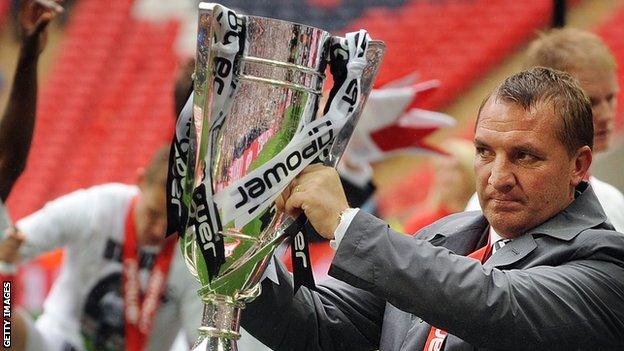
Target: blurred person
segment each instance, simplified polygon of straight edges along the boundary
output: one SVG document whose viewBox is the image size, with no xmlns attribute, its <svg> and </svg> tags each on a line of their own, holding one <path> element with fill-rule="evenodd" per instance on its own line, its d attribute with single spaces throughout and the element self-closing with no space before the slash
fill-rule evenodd
<svg viewBox="0 0 624 351">
<path fill-rule="evenodd" d="M 179 63 L 179 65 L 174 86 L 174 115 L 177 121 L 177 119 L 193 90 L 193 80 L 192 76 L 195 68 L 195 59 L 189 59 Z"/>
<path fill-rule="evenodd" d="M 619 91 L 617 76 L 617 64 L 613 54 L 600 37 L 592 33 L 574 28 L 552 29 L 542 34 L 529 45 L 525 67 L 543 66 L 567 72 L 577 79 L 580 85 L 589 97 L 592 109 L 594 126 L 594 152 L 599 153 L 607 151 L 611 145 L 611 140 L 617 108 L 617 99 Z M 620 191 L 611 185 L 598 179 L 590 175 L 589 181 L 609 219 L 617 231 L 624 232 L 624 197 Z M 475 194 L 468 206 L 467 210 L 474 210 L 479 209 Z"/>
<path fill-rule="evenodd" d="M 10 221 L 4 205 L 15 183 L 26 167 L 27 158 L 30 148 L 35 121 L 37 97 L 37 66 L 39 58 L 47 43 L 47 26 L 63 9 L 57 2 L 51 1 L 21 0 L 19 4 L 19 11 L 18 16 L 21 40 L 17 65 L 7 105 L 0 121 L 0 230 L 3 230 L 9 226 Z"/>
<path fill-rule="evenodd" d="M 485 99 L 478 113 L 474 140 L 477 151 L 474 164 L 477 190 L 484 212 L 462 212 L 441 219 L 412 237 L 394 231 L 384 222 L 367 213 L 349 207 L 335 170 L 318 165 L 308 166 L 283 193 L 278 206 L 294 217 L 303 211 L 316 230 L 337 248 L 328 279 L 313 290 L 302 287 L 294 296 L 289 278 L 281 265 L 277 266 L 278 284 L 265 278 L 260 296 L 247 306 L 242 316 L 242 325 L 255 336 L 276 350 L 458 350 L 477 349 L 622 350 L 624 342 L 624 236 L 612 229 L 590 185 L 584 180 L 592 160 L 593 131 L 591 109 L 588 98 L 570 75 L 559 71 L 538 67 L 508 77 Z"/>
<path fill-rule="evenodd" d="M 475 176 L 473 167 L 474 159 L 474 146 L 466 140 L 458 139 L 445 140 L 441 148 L 449 154 L 443 155 L 433 159 L 434 173 L 433 185 L 429 190 L 427 197 L 421 207 L 410 217 L 404 222 L 403 231 L 407 233 L 413 233 L 441 218 L 454 213 L 463 211 L 475 189 Z"/>
<path fill-rule="evenodd" d="M 16 264 L 30 260 L 46 252 L 63 247 L 66 254 L 58 277 L 45 302 L 43 314 L 34 322 L 22 311 L 12 314 L 12 349 L 33 351 L 52 350 L 168 350 L 181 327 L 189 343 L 194 343 L 201 320 L 202 305 L 196 294 L 199 285 L 187 270 L 174 236 L 165 240 L 166 214 L 165 193 L 169 148 L 163 147 L 157 151 L 147 167 L 138 171 L 138 185 L 110 183 L 76 191 L 49 202 L 41 209 L 16 223 L 19 232 L 0 244 L 0 261 Z"/>
</svg>

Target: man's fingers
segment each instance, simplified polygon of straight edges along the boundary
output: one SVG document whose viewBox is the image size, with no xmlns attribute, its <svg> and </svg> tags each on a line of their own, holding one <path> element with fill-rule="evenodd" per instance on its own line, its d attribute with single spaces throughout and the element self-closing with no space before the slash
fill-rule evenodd
<svg viewBox="0 0 624 351">
<path fill-rule="evenodd" d="M 40 16 L 35 25 L 32 35 L 36 35 L 36 36 L 40 35 L 51 21 L 53 18 L 55 16 L 49 13 L 45 13 Z"/>
<path fill-rule="evenodd" d="M 21 0 L 20 18 L 23 34 L 28 37 L 39 36 L 45 30 L 47 26 L 56 16 L 64 11 L 63 7 L 56 1 L 50 0 Z"/>
<path fill-rule="evenodd" d="M 294 191 L 291 195 L 285 202 L 284 207 L 285 212 L 294 217 L 298 216 L 301 212 L 304 199 L 301 191 Z"/>
<path fill-rule="evenodd" d="M 59 4 L 59 2 L 51 0 L 33 0 L 33 3 L 40 6 L 46 10 L 53 12 L 55 15 L 64 12 L 64 8 Z"/>
</svg>

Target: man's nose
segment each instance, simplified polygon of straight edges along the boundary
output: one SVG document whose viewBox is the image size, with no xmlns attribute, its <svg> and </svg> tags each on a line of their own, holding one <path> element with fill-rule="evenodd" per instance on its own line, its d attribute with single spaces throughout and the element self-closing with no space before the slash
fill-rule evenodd
<svg viewBox="0 0 624 351">
<path fill-rule="evenodd" d="M 488 184 L 495 188 L 498 191 L 504 193 L 509 192 L 516 184 L 516 179 L 514 174 L 508 161 L 503 159 L 499 159 L 494 161 L 492 167 L 490 175 L 488 180 Z"/>
</svg>

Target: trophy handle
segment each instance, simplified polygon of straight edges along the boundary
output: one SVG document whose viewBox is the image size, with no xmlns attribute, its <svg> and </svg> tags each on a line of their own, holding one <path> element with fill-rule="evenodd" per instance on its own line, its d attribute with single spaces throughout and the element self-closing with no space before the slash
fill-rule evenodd
<svg viewBox="0 0 624 351">
<path fill-rule="evenodd" d="M 341 156 L 345 150 L 352 135 L 355 127 L 362 113 L 364 106 L 369 95 L 372 90 L 374 82 L 382 62 L 386 47 L 383 41 L 371 40 L 366 51 L 366 64 L 363 70 L 360 80 L 360 99 L 352 115 L 346 122 L 334 140 L 329 149 L 329 153 L 323 162 L 326 166 L 336 167 L 339 161 Z M 307 221 L 305 214 L 301 214 L 288 228 L 285 232 L 291 238 L 291 257 L 293 270 L 294 288 L 295 293 L 301 285 L 313 288 L 315 284 L 312 271 L 307 238 L 304 232 Z"/>
<path fill-rule="evenodd" d="M 324 164 L 331 167 L 336 167 L 347 146 L 359 119 L 362 113 L 363 109 L 372 89 L 384 56 L 387 47 L 383 41 L 375 40 L 371 40 L 366 52 L 367 59 L 367 63 L 363 71 L 361 79 L 361 97 L 355 111 L 351 117 L 346 123 L 336 137 L 330 148 L 328 157 L 325 159 Z"/>
</svg>

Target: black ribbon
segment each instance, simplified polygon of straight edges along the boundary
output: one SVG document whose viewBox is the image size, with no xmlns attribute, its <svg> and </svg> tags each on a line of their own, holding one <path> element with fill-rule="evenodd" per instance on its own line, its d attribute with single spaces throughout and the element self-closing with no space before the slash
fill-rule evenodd
<svg viewBox="0 0 624 351">
<path fill-rule="evenodd" d="M 309 223 L 305 214 L 301 214 L 295 221 L 286 231 L 290 239 L 291 245 L 291 257 L 293 270 L 294 290 L 295 294 L 301 286 L 305 286 L 310 289 L 315 289 L 315 284 L 309 251 L 309 236 L 313 236 L 315 232 L 313 228 Z M 330 72 L 334 80 L 334 84 L 330 92 L 328 101 L 325 107 L 325 114 L 327 112 L 337 94 L 341 86 L 345 83 L 348 73 L 347 68 L 347 64 L 349 60 L 349 53 L 345 38 L 335 42 L 330 42 L 329 47 L 329 60 Z M 325 157 L 328 152 L 329 148 L 324 151 Z M 355 105 L 355 101 L 348 101 Z M 323 162 L 320 158 L 317 162 Z"/>
<path fill-rule="evenodd" d="M 168 172 L 166 185 L 167 207 L 167 226 L 166 237 L 175 233 L 182 237 L 184 233 L 188 219 L 189 208 L 184 202 L 183 195 L 184 197 L 185 178 L 187 171 L 187 163 L 190 144 L 190 136 L 191 112 L 183 109 L 180 114 L 176 123 L 176 128 L 171 145 L 168 164 Z M 189 98 L 187 105 L 192 101 Z"/>
<path fill-rule="evenodd" d="M 310 228 L 307 218 L 303 213 L 286 229 L 286 233 L 290 239 L 291 245 L 291 257 L 293 270 L 294 290 L 295 294 L 301 286 L 305 286 L 310 289 L 315 289 L 315 282 L 312 269 L 309 251 L 308 228 Z"/>
<path fill-rule="evenodd" d="M 200 184 L 194 192 L 192 205 L 194 213 L 189 222 L 189 226 L 193 225 L 195 230 L 197 243 L 206 264 L 208 275 L 210 280 L 218 274 L 222 264 L 225 262 L 225 255 L 224 244 L 222 236 L 222 227 L 216 206 L 212 203 L 208 202 L 205 195 L 206 191 L 204 184 Z"/>
</svg>

